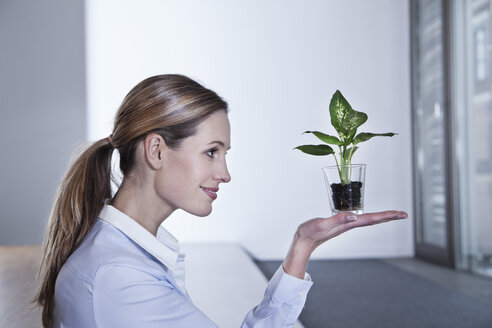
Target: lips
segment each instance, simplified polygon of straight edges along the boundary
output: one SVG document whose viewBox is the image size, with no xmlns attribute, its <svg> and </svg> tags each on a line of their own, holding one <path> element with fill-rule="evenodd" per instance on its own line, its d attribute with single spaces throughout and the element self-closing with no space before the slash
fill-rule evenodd
<svg viewBox="0 0 492 328">
<path fill-rule="evenodd" d="M 209 187 L 205 187 L 201 186 L 200 188 L 213 200 L 214 200 L 218 197 L 217 196 L 216 192 L 217 193 L 219 189 L 217 188 Z"/>
</svg>

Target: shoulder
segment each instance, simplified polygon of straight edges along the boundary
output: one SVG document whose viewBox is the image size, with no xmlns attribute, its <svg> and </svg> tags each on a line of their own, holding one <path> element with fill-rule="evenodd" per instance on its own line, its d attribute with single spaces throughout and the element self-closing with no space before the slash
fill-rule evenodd
<svg viewBox="0 0 492 328">
<path fill-rule="evenodd" d="M 98 271 L 102 268 L 114 267 L 151 272 L 161 272 L 166 271 L 164 266 L 156 261 L 151 255 L 130 239 L 123 233 L 114 227 L 98 219 L 91 231 L 86 237 L 82 243 L 70 257 L 64 265 L 76 276 L 88 283 L 92 284 Z"/>
<path fill-rule="evenodd" d="M 149 254 L 120 231 L 112 226 L 101 221 L 97 221 L 91 231 L 77 249 L 69 258 L 60 271 L 56 280 L 55 295 L 55 315 L 70 322 L 87 323 L 82 326 L 93 326 L 95 321 L 107 318 L 108 326 L 115 326 L 110 323 L 123 308 L 128 311 L 128 315 L 118 326 L 129 326 L 124 322 L 139 315 L 131 311 L 141 311 L 141 306 L 136 310 L 129 310 L 125 306 L 139 302 L 140 296 L 146 301 L 159 298 L 163 295 L 177 294 L 175 289 L 169 281 L 167 268 L 156 260 Z M 107 306 L 113 304 L 109 312 Z"/>
<path fill-rule="evenodd" d="M 107 295 L 115 295 L 126 296 L 131 295 L 136 292 L 145 292 L 147 296 L 151 293 L 157 292 L 161 296 L 175 290 L 174 285 L 169 280 L 165 270 L 156 270 L 156 268 L 145 266 L 132 261 L 120 261 L 116 260 L 107 263 L 100 266 L 94 274 L 93 287 L 94 294 L 102 292 Z"/>
</svg>

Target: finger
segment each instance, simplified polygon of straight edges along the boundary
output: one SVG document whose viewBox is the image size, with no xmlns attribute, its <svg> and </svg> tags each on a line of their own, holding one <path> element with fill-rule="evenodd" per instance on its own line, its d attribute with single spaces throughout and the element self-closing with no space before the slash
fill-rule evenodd
<svg viewBox="0 0 492 328">
<path fill-rule="evenodd" d="M 327 240 L 337 236 L 345 232 L 354 228 L 371 225 L 406 218 L 409 214 L 399 211 L 386 211 L 384 212 L 370 213 L 358 215 L 358 216 L 350 212 L 341 212 L 329 218 L 318 218 L 311 221 L 316 222 L 316 231 L 321 232 L 317 239 L 317 244 L 320 244 Z"/>
<path fill-rule="evenodd" d="M 326 230 L 330 230 L 330 229 L 340 225 L 343 225 L 347 223 L 356 222 L 357 220 L 357 215 L 351 212 L 340 212 L 335 215 L 331 217 L 325 218 L 324 217 L 320 223 L 321 224 L 323 229 Z"/>
<path fill-rule="evenodd" d="M 368 221 L 378 222 L 382 220 L 392 220 L 405 218 L 409 215 L 407 213 L 400 211 L 388 211 L 372 213 L 357 215 L 351 212 L 341 212 L 331 217 L 323 219 L 325 225 L 329 225 L 334 226 L 343 224 L 347 223 L 351 223 L 360 220 L 364 222 L 370 222 Z"/>
<path fill-rule="evenodd" d="M 385 212 L 368 213 L 360 215 L 358 217 L 356 226 L 372 225 L 381 223 L 396 220 L 403 219 L 408 217 L 408 214 L 406 212 L 398 211 L 383 211 Z"/>
<path fill-rule="evenodd" d="M 406 218 L 408 214 L 401 211 L 385 211 L 383 212 L 369 213 L 358 215 L 351 212 L 340 212 L 334 216 L 327 218 L 320 218 L 316 219 L 317 225 L 317 231 L 326 231 L 326 237 L 331 238 L 356 227 L 367 226 L 381 223 Z"/>
<path fill-rule="evenodd" d="M 332 217 L 324 218 L 317 218 L 317 226 L 316 230 L 325 232 L 322 239 L 330 238 L 353 228 L 357 226 L 357 215 L 353 213 L 349 212 L 340 212 Z"/>
</svg>

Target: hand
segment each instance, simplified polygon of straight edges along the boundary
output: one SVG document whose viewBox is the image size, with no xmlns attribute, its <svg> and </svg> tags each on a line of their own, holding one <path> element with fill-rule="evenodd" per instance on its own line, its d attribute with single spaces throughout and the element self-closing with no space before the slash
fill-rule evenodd
<svg viewBox="0 0 492 328">
<path fill-rule="evenodd" d="M 384 212 L 370 213 L 358 215 L 348 212 L 340 213 L 329 218 L 316 218 L 305 222 L 300 225 L 296 233 L 298 241 L 306 247 L 313 250 L 326 241 L 343 233 L 353 228 L 377 224 L 394 220 L 402 219 L 408 217 L 407 213 L 398 211 L 386 211 Z"/>
<path fill-rule="evenodd" d="M 328 240 L 356 227 L 366 226 L 406 218 L 409 214 L 399 211 L 383 211 L 385 212 L 370 213 L 358 215 L 348 212 L 344 212 L 328 218 L 316 218 L 305 222 L 300 225 L 297 230 L 292 244 L 288 254 L 283 263 L 284 271 L 289 274 L 300 278 L 304 278 L 305 269 L 312 252 L 320 245 Z"/>
</svg>

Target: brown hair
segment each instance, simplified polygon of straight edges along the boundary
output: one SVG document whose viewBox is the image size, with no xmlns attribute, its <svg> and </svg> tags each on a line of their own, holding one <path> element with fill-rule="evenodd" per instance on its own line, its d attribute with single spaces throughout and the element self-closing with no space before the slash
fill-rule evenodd
<svg viewBox="0 0 492 328">
<path fill-rule="evenodd" d="M 215 93 L 189 78 L 181 75 L 159 75 L 144 80 L 134 87 L 125 98 L 116 115 L 111 140 L 105 138 L 95 142 L 72 163 L 58 189 L 43 242 L 43 257 L 39 272 L 41 283 L 34 302 L 43 308 L 42 319 L 43 327 L 51 327 L 54 307 L 54 297 L 56 278 L 61 268 L 68 258 L 81 243 L 94 224 L 106 201 L 112 198 L 111 189 L 111 159 L 114 147 L 120 152 L 120 168 L 124 176 L 130 172 L 135 162 L 135 151 L 139 141 L 143 140 L 148 133 L 155 132 L 162 136 L 168 146 L 177 149 L 182 140 L 194 134 L 199 123 L 218 110 L 228 111 L 228 104 Z"/>
</svg>

